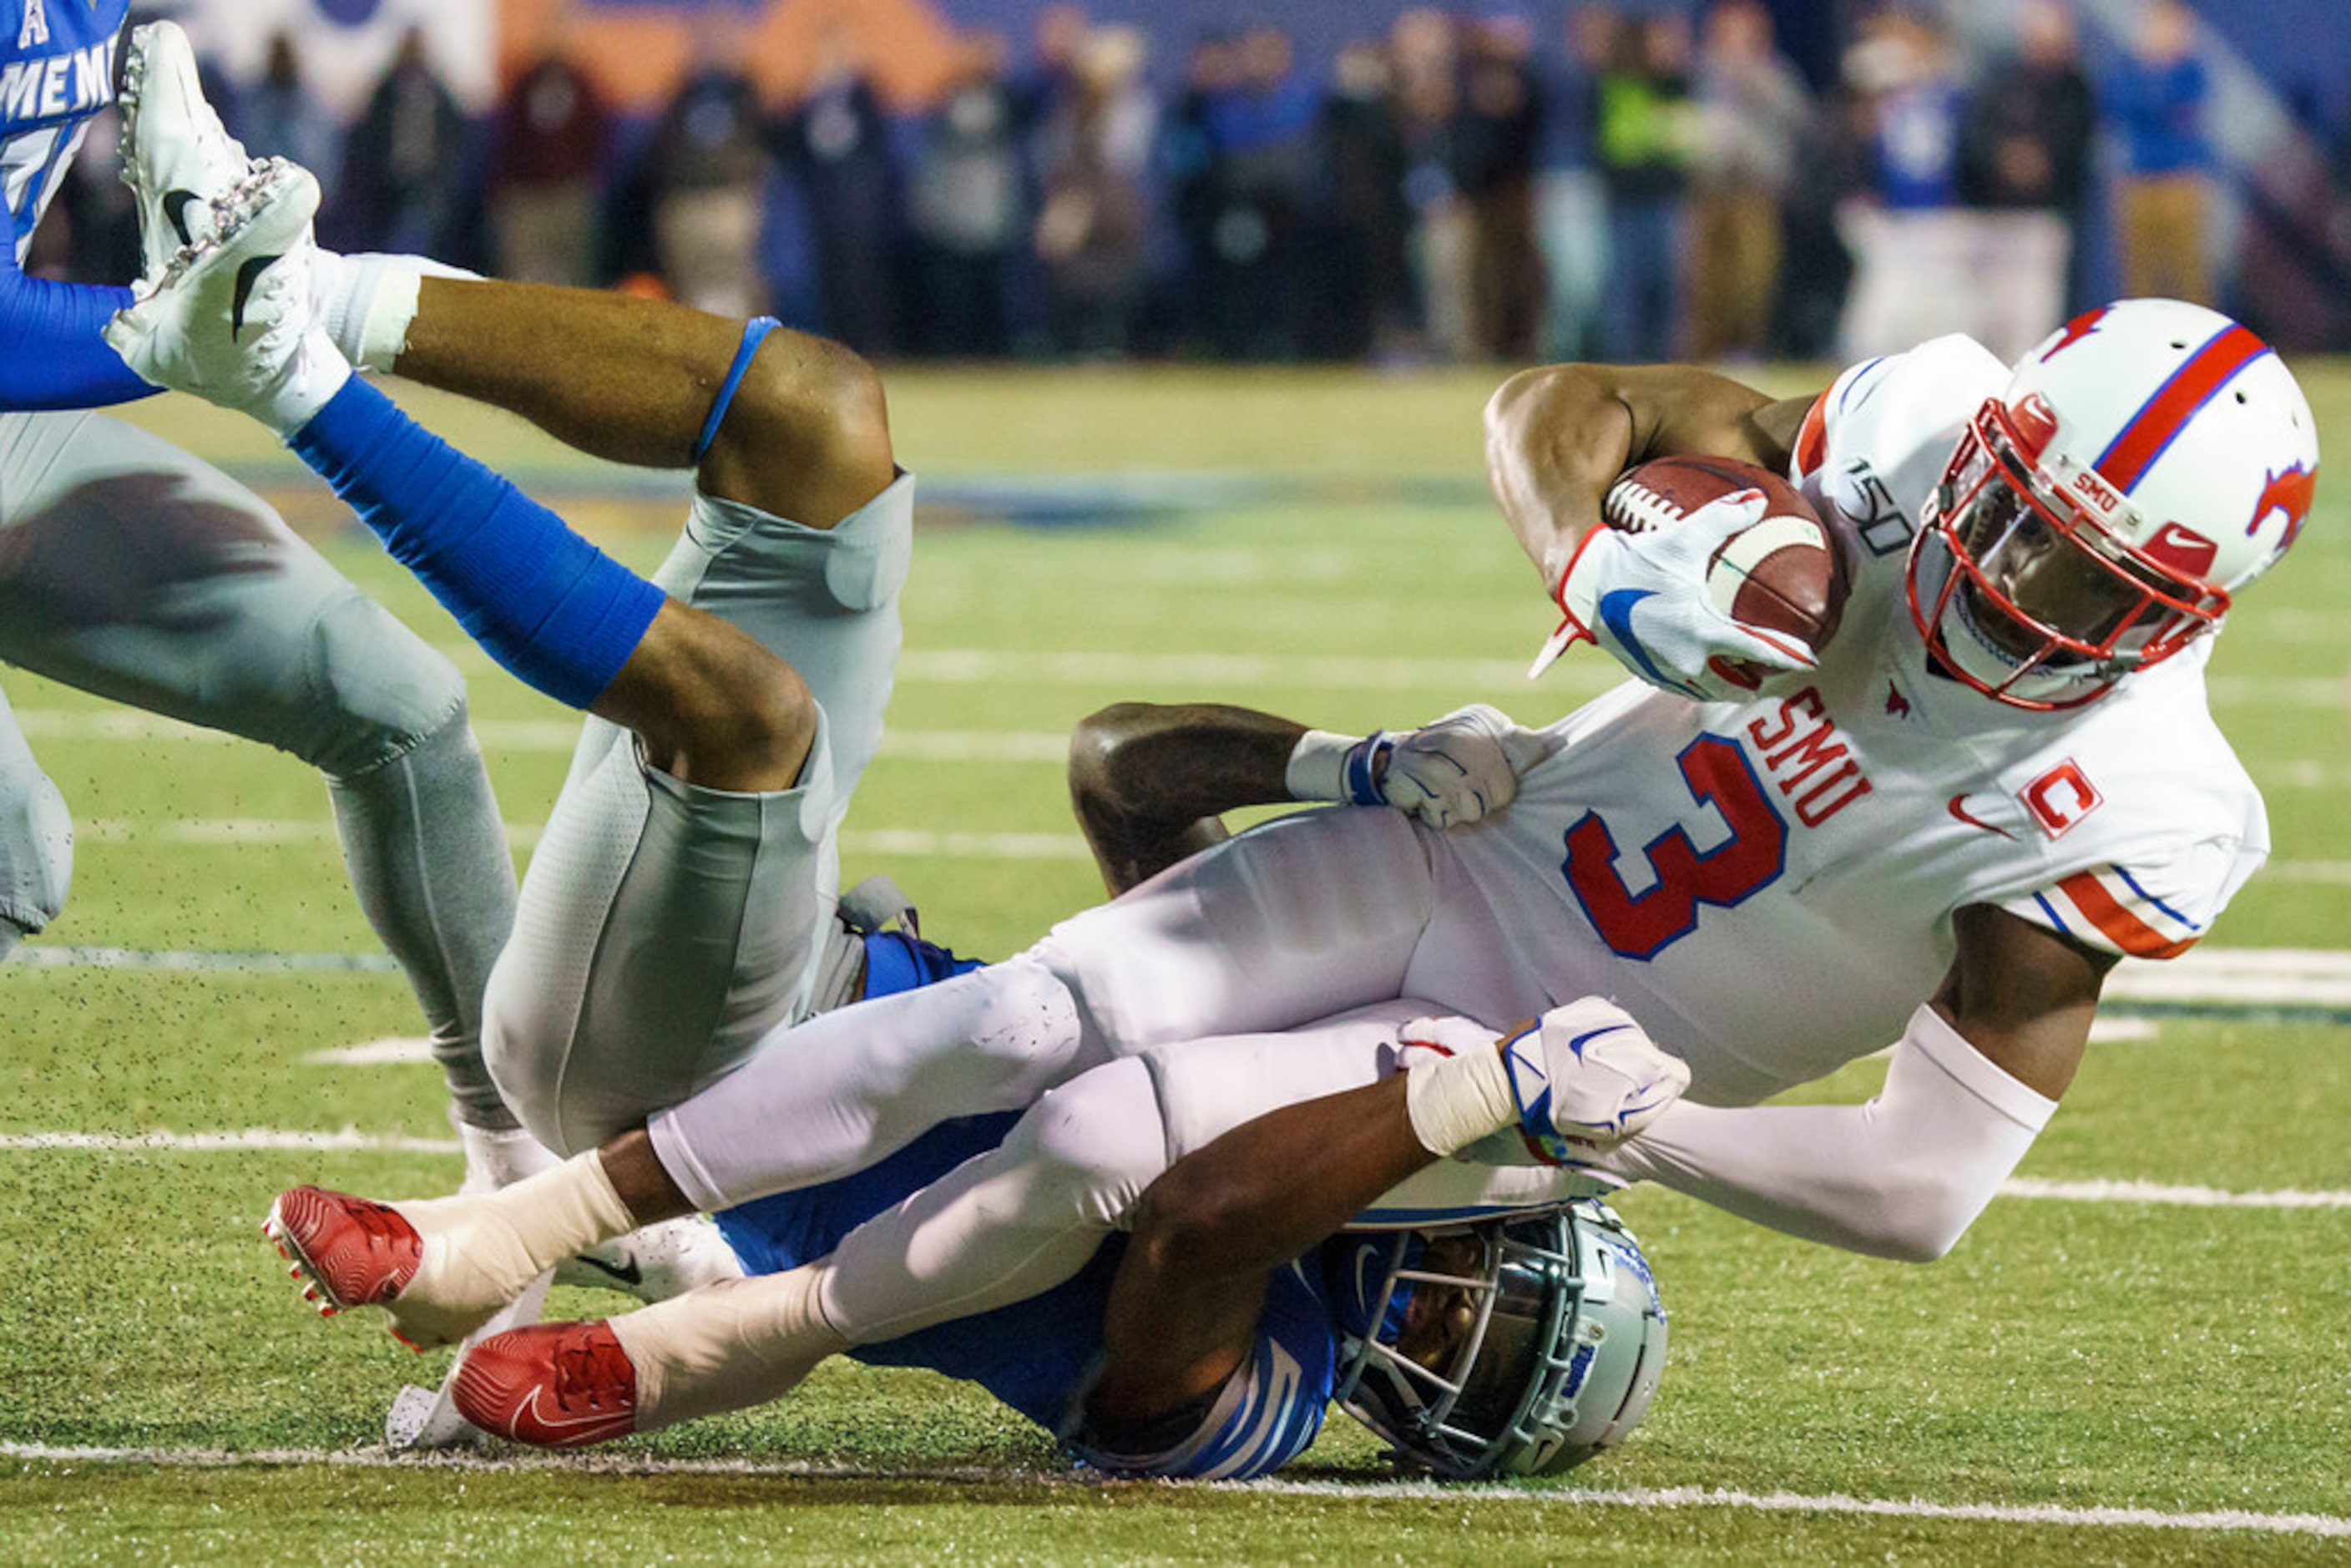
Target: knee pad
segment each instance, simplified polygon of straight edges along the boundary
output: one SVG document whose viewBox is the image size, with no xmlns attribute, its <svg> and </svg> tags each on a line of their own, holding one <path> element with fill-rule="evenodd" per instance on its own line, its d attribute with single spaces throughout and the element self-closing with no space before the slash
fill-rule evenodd
<svg viewBox="0 0 2351 1568">
<path fill-rule="evenodd" d="M 70 884 L 72 865 L 72 827 L 70 814 L 60 792 L 46 775 L 32 769 L 18 778 L 0 780 L 0 956 L 25 936 L 44 929 L 64 908 Z"/>
<path fill-rule="evenodd" d="M 312 624 L 306 661 L 312 698 L 282 746 L 330 776 L 348 777 L 384 765 L 463 716 L 465 695 L 465 681 L 454 664 L 355 588 L 340 596 Z"/>
</svg>

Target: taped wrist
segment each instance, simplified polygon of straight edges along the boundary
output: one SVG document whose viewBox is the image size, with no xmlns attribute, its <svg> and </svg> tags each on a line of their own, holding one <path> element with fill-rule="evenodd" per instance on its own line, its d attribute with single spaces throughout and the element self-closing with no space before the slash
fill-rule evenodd
<svg viewBox="0 0 2351 1568">
<path fill-rule="evenodd" d="M 1285 785 L 1293 800 L 1303 801 L 1329 801 L 1372 807 L 1387 803 L 1379 783 L 1382 761 L 1394 748 L 1394 740 L 1384 729 L 1363 738 L 1311 729 L 1297 742 L 1285 770 Z"/>
<path fill-rule="evenodd" d="M 1519 1111 L 1505 1063 L 1499 1050 L 1488 1048 L 1416 1062 L 1407 1071 L 1406 1113 L 1416 1139 L 1433 1154 L 1447 1157 L 1489 1135 L 1519 1124 Z"/>
</svg>

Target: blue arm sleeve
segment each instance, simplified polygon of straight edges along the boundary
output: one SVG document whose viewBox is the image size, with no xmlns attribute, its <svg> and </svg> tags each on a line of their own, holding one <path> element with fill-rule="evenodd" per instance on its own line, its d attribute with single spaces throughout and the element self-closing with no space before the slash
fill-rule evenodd
<svg viewBox="0 0 2351 1568">
<path fill-rule="evenodd" d="M 0 412 L 99 407 L 147 397 L 157 390 L 135 375 L 99 335 L 105 321 L 133 299 L 129 287 L 66 284 L 27 277 L 17 266 L 13 246 L 0 237 Z"/>
</svg>

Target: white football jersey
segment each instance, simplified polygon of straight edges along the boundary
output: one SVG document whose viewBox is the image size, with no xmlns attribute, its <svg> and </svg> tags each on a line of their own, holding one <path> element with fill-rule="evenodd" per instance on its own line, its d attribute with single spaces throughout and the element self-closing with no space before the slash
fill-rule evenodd
<svg viewBox="0 0 2351 1568">
<path fill-rule="evenodd" d="M 1910 536 L 1967 418 L 2006 382 L 2008 369 L 1968 339 L 1948 338 L 1847 371 L 1817 402 L 1799 441 L 1793 476 L 1817 507 L 1843 512 L 1863 544 L 1841 629 L 1814 673 L 1782 677 L 1752 700 L 1703 704 L 1629 683 L 1550 727 L 1559 750 L 1524 775 L 1515 805 L 1498 819 L 1444 837 L 1499 915 L 1509 970 L 1539 976 L 1552 1003 L 1588 991 L 1614 997 L 1693 1067 L 1692 1099 L 1719 1103 L 1750 1103 L 1891 1043 L 1947 973 L 1956 950 L 1950 915 L 1964 905 L 1991 904 L 2094 949 L 2166 958 L 2191 945 L 2268 852 L 2261 798 L 2209 716 L 2202 681 L 2210 642 L 2123 681 L 2104 699 L 2074 711 L 2033 712 L 2003 706 L 1932 670 L 1907 607 L 1903 570 Z"/>
</svg>

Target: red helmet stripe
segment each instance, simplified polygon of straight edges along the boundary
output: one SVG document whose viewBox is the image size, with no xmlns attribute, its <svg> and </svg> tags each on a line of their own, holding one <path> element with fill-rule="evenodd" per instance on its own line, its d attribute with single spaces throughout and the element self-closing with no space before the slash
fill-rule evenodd
<svg viewBox="0 0 2351 1568">
<path fill-rule="evenodd" d="M 2231 324 L 2202 346 L 2149 398 L 2093 465 L 2097 472 L 2118 489 L 2128 494 L 2199 409 L 2246 365 L 2273 350 L 2244 326 Z"/>
</svg>

